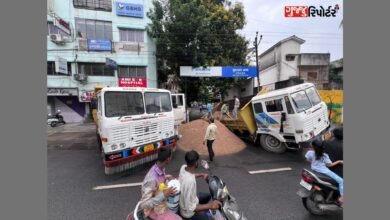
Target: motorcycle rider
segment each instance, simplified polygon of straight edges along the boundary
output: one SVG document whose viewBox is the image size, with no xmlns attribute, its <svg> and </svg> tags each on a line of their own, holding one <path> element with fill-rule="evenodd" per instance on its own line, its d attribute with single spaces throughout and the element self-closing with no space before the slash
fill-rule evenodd
<svg viewBox="0 0 390 220">
<path fill-rule="evenodd" d="M 207 180 L 208 174 L 204 173 L 195 173 L 195 172 L 199 165 L 199 154 L 195 151 L 190 151 L 185 154 L 185 158 L 186 164 L 182 166 L 180 170 L 179 179 L 181 187 L 180 190 L 181 192 L 179 202 L 180 209 L 180 213 L 183 219 L 198 220 L 203 220 L 214 219 L 204 211 L 214 210 L 218 209 L 221 205 L 220 201 L 215 201 L 209 202 L 211 199 L 211 195 L 208 193 L 197 193 L 196 177 L 202 177 Z"/>
<path fill-rule="evenodd" d="M 315 171 L 326 175 L 333 179 L 338 183 L 339 187 L 340 196 L 339 201 L 341 204 L 344 202 L 343 191 L 343 178 L 342 178 L 333 172 L 328 168 L 333 167 L 339 164 L 343 164 L 343 160 L 340 160 L 333 162 L 330 160 L 328 154 L 324 153 L 324 148 L 323 144 L 321 140 L 316 139 L 312 143 L 313 150 L 309 150 L 306 154 L 305 156 L 307 160 L 307 161 L 311 163 L 311 169 Z"/>
<path fill-rule="evenodd" d="M 337 128 L 333 129 L 332 133 L 333 139 L 328 141 L 324 141 L 324 148 L 325 146 L 324 152 L 328 154 L 331 161 L 343 160 L 343 130 L 342 126 Z M 341 165 L 337 165 L 329 169 L 341 177 L 343 177 L 343 166 Z"/>
<path fill-rule="evenodd" d="M 166 175 L 165 168 L 171 160 L 171 149 L 163 146 L 158 153 L 158 160 L 152 168 L 150 169 L 142 183 L 142 194 L 141 203 L 140 207 L 144 210 L 145 215 L 150 217 L 156 220 L 162 219 L 171 220 L 180 220 L 181 218 L 170 210 L 167 210 L 164 214 L 158 215 L 154 212 L 153 208 L 154 208 L 165 202 L 167 198 L 176 194 L 175 189 L 171 187 L 162 191 L 163 192 L 158 192 L 158 188 L 161 183 L 165 183 L 165 181 L 174 178 L 170 175 Z"/>
</svg>

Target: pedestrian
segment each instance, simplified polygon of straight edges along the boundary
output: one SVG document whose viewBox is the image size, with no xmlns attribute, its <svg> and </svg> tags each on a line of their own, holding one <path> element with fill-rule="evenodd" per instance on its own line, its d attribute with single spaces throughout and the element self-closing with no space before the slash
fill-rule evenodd
<svg viewBox="0 0 390 220">
<path fill-rule="evenodd" d="M 236 120 L 238 117 L 238 110 L 240 106 L 240 100 L 236 97 L 238 96 L 234 96 L 234 104 L 233 115 Z"/>
<path fill-rule="evenodd" d="M 176 192 L 174 188 L 169 188 L 162 191 L 158 190 L 161 183 L 165 183 L 168 179 L 169 180 L 174 178 L 170 175 L 166 175 L 165 168 L 171 160 L 171 151 L 168 147 L 164 147 L 160 149 L 158 155 L 158 159 L 157 161 L 148 172 L 143 181 L 142 186 L 142 193 L 141 203 L 140 207 L 143 209 L 145 214 L 153 219 L 160 220 L 180 220 L 181 218 L 170 210 L 168 209 L 163 212 L 165 213 L 156 213 L 154 209 L 161 209 L 161 206 L 165 206 L 167 201 L 168 197 L 175 196 Z"/>
<path fill-rule="evenodd" d="M 210 202 L 211 198 L 210 193 L 197 192 L 197 188 L 196 177 L 202 177 L 207 180 L 208 174 L 206 173 L 196 173 L 196 169 L 198 168 L 199 164 L 199 154 L 195 151 L 190 151 L 185 154 L 185 158 L 186 164 L 181 167 L 179 175 L 180 189 L 181 192 L 179 202 L 180 212 L 181 216 L 185 219 L 196 220 L 212 220 L 213 218 L 206 213 L 210 210 L 217 210 L 221 205 L 220 201 L 216 200 Z"/>
<path fill-rule="evenodd" d="M 332 139 L 327 141 L 324 141 L 324 152 L 328 154 L 331 161 L 343 160 L 343 129 L 342 127 L 338 127 L 332 130 Z M 331 168 L 329 169 L 338 175 L 343 178 L 343 166 L 341 165 L 337 165 Z"/>
<path fill-rule="evenodd" d="M 210 162 L 212 162 L 214 158 L 215 155 L 212 147 L 214 142 L 216 138 L 217 128 L 216 124 L 214 122 L 214 118 L 210 118 L 209 120 L 209 124 L 206 131 L 205 137 L 203 143 L 204 146 L 207 141 L 207 145 L 209 156 Z"/>
<path fill-rule="evenodd" d="M 219 120 L 223 120 L 224 116 L 226 115 L 227 117 L 228 110 L 228 106 L 224 103 L 221 108 L 221 119 Z"/>
<path fill-rule="evenodd" d="M 328 154 L 324 152 L 324 148 L 323 144 L 321 140 L 315 139 L 317 140 L 312 141 L 312 145 L 313 149 L 308 151 L 305 156 L 307 160 L 307 161 L 311 163 L 311 168 L 312 170 L 326 175 L 333 179 L 338 183 L 340 195 L 339 201 L 341 204 L 344 202 L 343 191 L 343 178 L 342 178 L 335 173 L 330 170 L 329 168 L 335 166 L 339 164 L 343 164 L 343 160 L 339 160 L 334 162 L 331 161 Z"/>
<path fill-rule="evenodd" d="M 212 117 L 213 105 L 210 100 L 209 100 L 207 104 L 208 118 L 211 118 Z"/>
</svg>

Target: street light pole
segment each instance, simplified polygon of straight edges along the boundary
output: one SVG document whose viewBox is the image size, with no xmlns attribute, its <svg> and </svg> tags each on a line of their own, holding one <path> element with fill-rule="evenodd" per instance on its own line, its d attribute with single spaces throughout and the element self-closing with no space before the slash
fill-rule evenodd
<svg viewBox="0 0 390 220">
<path fill-rule="evenodd" d="M 258 54 L 258 46 L 262 38 L 262 35 L 260 35 L 260 38 L 258 42 L 257 38 L 258 40 L 258 32 L 256 32 L 256 35 L 254 43 L 255 50 L 256 56 L 256 67 L 257 75 L 258 83 L 257 92 L 261 91 L 260 90 L 260 84 L 259 69 Z"/>
</svg>

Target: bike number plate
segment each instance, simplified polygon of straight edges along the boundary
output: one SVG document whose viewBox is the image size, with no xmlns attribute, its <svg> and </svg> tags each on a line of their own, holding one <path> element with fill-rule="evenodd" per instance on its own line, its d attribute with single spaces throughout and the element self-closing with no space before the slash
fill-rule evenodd
<svg viewBox="0 0 390 220">
<path fill-rule="evenodd" d="M 306 189 L 310 191 L 312 189 L 312 185 L 308 183 L 303 180 L 301 180 L 300 185 L 304 187 Z"/>
</svg>

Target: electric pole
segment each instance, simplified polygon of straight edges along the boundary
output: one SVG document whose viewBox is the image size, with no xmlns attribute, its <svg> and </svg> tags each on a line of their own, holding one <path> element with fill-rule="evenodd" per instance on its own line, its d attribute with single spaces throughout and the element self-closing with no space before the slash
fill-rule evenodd
<svg viewBox="0 0 390 220">
<path fill-rule="evenodd" d="M 256 57 L 256 67 L 257 75 L 258 83 L 257 92 L 261 91 L 260 90 L 260 81 L 259 70 L 258 53 L 258 46 L 261 41 L 262 37 L 262 35 L 260 35 L 260 38 L 258 42 L 258 32 L 256 32 L 256 36 L 254 42 L 255 51 Z"/>
</svg>

